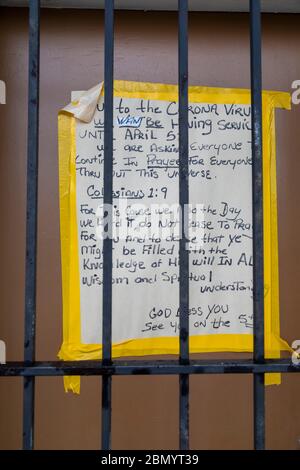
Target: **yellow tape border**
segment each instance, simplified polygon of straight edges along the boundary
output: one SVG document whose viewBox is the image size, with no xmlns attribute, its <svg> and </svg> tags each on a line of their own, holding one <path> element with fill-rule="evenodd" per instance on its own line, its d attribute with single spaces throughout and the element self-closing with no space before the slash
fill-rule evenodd
<svg viewBox="0 0 300 470">
<path fill-rule="evenodd" d="M 80 344 L 80 296 L 78 250 L 76 214 L 76 169 L 75 165 L 76 147 L 76 119 L 62 110 L 58 116 L 59 154 L 60 218 L 63 297 L 63 343 L 59 353 L 59 358 L 65 360 L 77 360 L 100 359 L 102 351 L 101 345 L 92 345 Z M 284 92 L 270 91 L 263 91 L 263 163 L 264 203 L 264 274 L 267 293 L 265 297 L 265 341 L 266 357 L 280 358 L 280 350 L 290 350 L 288 344 L 280 338 L 279 301 L 278 256 L 277 219 L 276 160 L 275 143 L 275 108 L 290 109 L 290 95 Z M 253 352 L 253 336 L 246 334 L 233 335 L 216 334 L 190 336 L 190 352 L 219 352 L 223 351 L 240 352 Z M 112 353 L 113 357 L 137 356 L 167 354 L 178 354 L 179 346 L 178 338 L 162 337 L 160 338 L 134 339 L 118 344 L 113 344 Z M 178 101 L 178 87 L 174 85 L 121 81 L 114 81 L 114 97 L 137 98 L 148 100 Z M 244 89 L 197 87 L 191 86 L 189 90 L 189 103 L 251 104 L 250 90 Z M 65 389 L 79 393 L 80 387 L 79 377 L 65 377 Z M 266 383 L 280 383 L 280 374 L 266 374 Z"/>
</svg>

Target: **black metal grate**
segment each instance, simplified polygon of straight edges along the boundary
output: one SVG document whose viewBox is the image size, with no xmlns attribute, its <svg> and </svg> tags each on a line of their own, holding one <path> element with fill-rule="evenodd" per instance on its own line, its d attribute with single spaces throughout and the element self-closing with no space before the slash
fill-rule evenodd
<svg viewBox="0 0 300 470">
<path fill-rule="evenodd" d="M 38 176 L 39 97 L 40 0 L 29 0 L 29 79 L 28 112 L 27 216 L 26 250 L 25 329 L 24 362 L 15 363 L 10 362 L 0 367 L 0 376 L 24 376 L 23 413 L 23 449 L 34 449 L 34 396 L 36 376 L 91 375 L 102 375 L 102 449 L 109 449 L 111 441 L 111 405 L 112 375 L 152 374 L 159 375 L 178 375 L 180 391 L 180 449 L 189 449 L 189 374 L 201 374 L 248 373 L 253 374 L 254 388 L 254 449 L 265 449 L 265 403 L 264 374 L 269 372 L 300 372 L 300 368 L 287 359 L 264 360 L 264 312 L 263 235 L 262 164 L 262 81 L 261 58 L 261 17 L 260 0 L 250 0 L 250 28 L 252 123 L 252 144 L 253 240 L 254 355 L 252 360 L 225 360 L 213 361 L 189 359 L 189 323 L 188 318 L 189 296 L 189 255 L 185 247 L 186 241 L 184 227 L 186 221 L 182 218 L 180 249 L 180 349 L 179 360 L 165 361 L 119 361 L 114 363 L 111 356 L 112 304 L 112 241 L 109 237 L 104 239 L 103 302 L 103 361 L 35 362 L 36 288 Z M 179 91 L 179 170 L 180 174 L 179 189 L 181 208 L 189 201 L 188 173 L 188 0 L 178 0 L 179 33 L 178 40 L 179 69 L 178 73 Z M 105 0 L 105 121 L 104 204 L 110 204 L 112 200 L 113 114 L 113 102 L 114 0 Z"/>
</svg>

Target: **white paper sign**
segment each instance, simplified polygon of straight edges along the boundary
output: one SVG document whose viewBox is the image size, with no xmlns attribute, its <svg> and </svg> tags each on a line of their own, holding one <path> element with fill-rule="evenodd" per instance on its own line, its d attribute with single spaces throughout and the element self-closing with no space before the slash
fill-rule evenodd
<svg viewBox="0 0 300 470">
<path fill-rule="evenodd" d="M 179 276 L 178 259 L 179 215 L 176 211 L 179 198 L 178 103 L 128 98 L 114 98 L 114 157 L 113 174 L 114 204 L 113 281 L 113 344 L 136 338 L 179 336 Z M 200 104 L 189 104 L 189 183 L 190 205 L 189 209 L 190 293 L 190 335 L 225 334 L 252 334 L 252 226 L 250 105 Z M 76 122 L 76 169 L 77 215 L 80 273 L 81 341 L 87 344 L 101 342 L 102 276 L 102 240 L 97 236 L 102 230 L 104 135 L 103 95 L 91 123 Z"/>
</svg>

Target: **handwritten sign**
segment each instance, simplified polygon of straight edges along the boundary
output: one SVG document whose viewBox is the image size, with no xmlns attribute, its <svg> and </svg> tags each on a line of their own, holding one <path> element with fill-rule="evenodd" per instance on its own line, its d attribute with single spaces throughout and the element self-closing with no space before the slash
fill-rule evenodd
<svg viewBox="0 0 300 470">
<path fill-rule="evenodd" d="M 115 81 L 114 111 L 113 194 L 113 300 L 112 329 L 113 355 L 120 356 L 178 352 L 179 314 L 179 241 L 180 228 L 178 122 L 177 88 L 173 86 Z M 252 185 L 251 132 L 251 111 L 249 91 L 191 87 L 189 103 L 189 172 L 188 245 L 190 260 L 189 284 L 190 288 L 190 352 L 227 350 L 238 351 L 252 350 L 253 332 Z M 65 112 L 60 114 L 60 172 L 62 245 L 64 304 L 64 342 L 59 355 L 64 359 L 96 358 L 101 356 L 103 275 L 103 228 L 107 214 L 103 204 L 104 118 L 104 97 L 100 94 L 91 121 L 84 122 Z M 264 171 L 265 278 L 266 354 L 277 358 L 280 350 L 287 347 L 279 334 L 276 197 L 276 170 L 274 138 L 274 107 L 289 108 L 289 94 L 264 91 Z"/>
<path fill-rule="evenodd" d="M 178 289 L 179 275 L 179 217 L 175 218 L 170 206 L 178 202 L 179 174 L 178 123 L 178 106 L 176 102 L 123 98 L 116 98 L 114 104 L 114 223 L 115 229 L 120 216 L 120 201 L 126 201 L 124 222 L 129 233 L 122 239 L 117 234 L 113 242 L 113 342 L 117 343 L 133 338 L 178 335 L 179 321 Z M 190 210 L 194 216 L 190 220 L 193 230 L 190 246 L 190 319 L 191 335 L 219 333 L 249 333 L 252 328 L 252 225 L 250 105 L 202 104 L 191 103 L 189 108 L 190 142 L 189 164 Z M 76 128 L 76 167 L 77 211 L 80 273 L 81 325 L 82 343 L 98 343 L 101 336 L 102 274 L 103 263 L 102 246 L 97 234 L 97 212 L 103 201 L 104 117 L 102 97 L 90 124 L 78 122 Z M 202 232 L 194 249 L 193 240 L 198 230 Z M 151 217 L 152 211 L 157 217 Z M 164 237 L 164 228 L 168 233 Z"/>
</svg>

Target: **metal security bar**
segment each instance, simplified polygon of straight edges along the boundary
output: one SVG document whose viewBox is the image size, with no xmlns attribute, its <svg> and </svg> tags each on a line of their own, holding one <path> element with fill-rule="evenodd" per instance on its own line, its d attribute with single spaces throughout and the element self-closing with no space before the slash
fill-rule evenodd
<svg viewBox="0 0 300 470">
<path fill-rule="evenodd" d="M 179 93 L 178 99 L 179 105 L 179 201 L 181 212 L 181 229 L 179 247 L 179 304 L 180 308 L 179 327 L 179 340 L 180 338 L 179 360 L 180 364 L 185 365 L 189 363 L 189 252 L 187 248 L 188 240 L 188 214 L 185 212 L 189 202 L 189 182 L 188 177 L 189 165 L 188 161 L 189 145 L 188 110 L 188 0 L 178 0 L 179 23 L 178 32 L 178 57 L 179 71 L 178 69 Z M 180 413 L 180 449 L 189 449 L 189 374 L 180 374 L 179 378 L 180 390 L 180 405 L 179 409 Z"/>
<path fill-rule="evenodd" d="M 103 360 L 97 361 L 37 362 L 35 357 L 37 235 L 38 182 L 39 93 L 39 60 L 40 0 L 29 0 L 29 61 L 27 207 L 26 252 L 25 320 L 24 362 L 10 362 L 0 366 L 0 376 L 24 376 L 23 415 L 23 449 L 34 449 L 34 393 L 36 376 L 93 375 L 102 376 L 102 449 L 111 449 L 111 407 L 112 375 L 175 375 L 179 376 L 180 400 L 179 406 L 180 416 L 179 444 L 181 449 L 189 449 L 189 375 L 194 374 L 253 374 L 254 388 L 254 449 L 265 449 L 265 414 L 264 373 L 300 372 L 300 368 L 287 359 L 264 359 L 264 310 L 263 229 L 262 147 L 262 78 L 261 55 L 261 17 L 260 0 L 249 0 L 250 12 L 250 37 L 252 118 L 252 155 L 253 231 L 253 275 L 254 351 L 253 360 L 189 360 L 189 323 L 188 319 L 189 303 L 189 253 L 186 247 L 187 239 L 185 227 L 188 223 L 185 208 L 189 201 L 188 158 L 188 0 L 178 0 L 179 34 L 178 38 L 179 128 L 179 195 L 182 212 L 181 225 L 181 237 L 179 249 L 180 267 L 179 303 L 180 307 L 180 343 L 179 360 L 139 361 L 123 361 L 113 362 L 111 354 L 112 338 L 112 238 L 108 236 L 104 241 L 103 298 Z M 113 152 L 113 100 L 114 0 L 105 0 L 105 79 L 104 178 L 104 205 L 112 203 L 113 179 L 112 174 Z M 107 224 L 105 230 L 109 235 L 113 228 Z"/>
<path fill-rule="evenodd" d="M 113 189 L 113 75 L 114 69 L 113 65 L 114 39 L 114 0 L 105 0 L 105 58 L 104 85 L 105 89 L 104 98 L 104 162 L 104 211 L 109 210 L 112 206 L 113 199 L 112 195 Z M 103 314 L 102 333 L 103 355 L 103 364 L 111 365 L 112 312 L 112 217 L 108 217 L 109 223 L 104 228 L 107 234 L 103 241 Z M 111 407 L 112 379 L 111 375 L 102 376 L 102 449 L 110 449 L 111 433 Z"/>
<path fill-rule="evenodd" d="M 250 0 L 250 44 L 251 66 L 251 90 L 252 152 L 252 207 L 253 229 L 253 324 L 254 346 L 254 361 L 261 364 L 264 360 L 264 262 L 263 257 L 264 253 L 263 242 L 263 190 L 262 186 L 263 182 L 262 169 L 262 78 L 261 55 L 261 21 L 260 0 Z M 259 374 L 254 374 L 254 439 L 256 449 L 264 449 L 265 443 L 265 398 L 264 373 Z"/>
<path fill-rule="evenodd" d="M 25 323 L 24 346 L 24 359 L 25 363 L 35 362 L 36 311 L 36 285 L 37 263 L 37 232 L 38 200 L 38 158 L 39 136 L 39 79 L 40 57 L 40 0 L 35 0 L 30 2 L 29 17 L 29 79 L 28 102 L 28 135 L 27 164 L 27 214 L 26 229 L 25 302 Z M 23 448 L 28 449 L 33 448 L 34 430 L 34 405 L 35 377 L 24 377 L 23 420 Z"/>
</svg>

